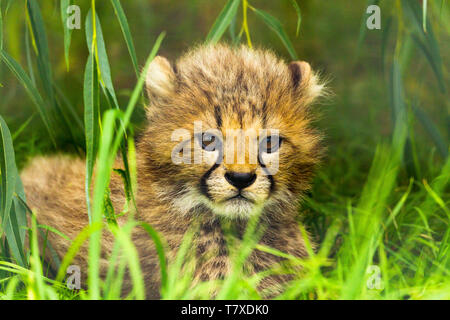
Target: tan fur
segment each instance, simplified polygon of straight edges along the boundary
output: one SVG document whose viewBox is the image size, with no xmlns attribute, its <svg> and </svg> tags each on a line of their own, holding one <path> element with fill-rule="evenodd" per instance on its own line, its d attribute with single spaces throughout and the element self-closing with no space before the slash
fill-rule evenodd
<svg viewBox="0 0 450 320">
<path fill-rule="evenodd" d="M 262 219 L 265 230 L 260 243 L 299 257 L 308 256 L 296 221 L 298 201 L 309 187 L 313 171 L 321 156 L 320 136 L 309 126 L 313 117 L 310 109 L 311 103 L 321 94 L 322 86 L 306 62 L 294 62 L 288 65 L 269 51 L 249 49 L 245 47 L 233 48 L 223 45 L 196 47 L 179 59 L 173 68 L 166 59 L 159 57 L 152 62 L 147 78 L 147 90 L 151 102 L 147 109 L 148 126 L 137 144 L 138 178 L 137 203 L 138 209 L 137 218 L 152 225 L 168 243 L 168 260 L 172 261 L 188 228 L 194 223 L 200 226 L 193 242 L 198 260 L 194 275 L 196 281 L 222 279 L 228 274 L 231 264 L 223 230 L 223 221 L 233 225 L 239 239 L 244 231 L 248 217 L 258 208 L 262 210 Z M 39 223 L 57 228 L 73 239 L 88 222 L 85 200 L 85 161 L 67 156 L 34 159 L 22 174 L 29 205 L 36 211 Z M 219 164 L 204 181 L 205 195 L 199 181 L 213 165 L 213 154 L 202 150 L 205 160 L 199 164 L 173 164 L 170 153 L 179 142 L 170 140 L 173 131 L 182 127 L 192 133 L 195 121 L 202 121 L 205 129 L 218 128 L 229 141 L 226 129 L 254 129 L 256 133 L 267 128 L 277 128 L 285 139 L 279 150 L 280 169 L 272 178 L 262 175 L 261 164 L 250 164 L 248 152 L 243 164 Z M 134 241 L 139 253 L 147 287 L 148 298 L 158 298 L 159 272 L 157 258 L 152 241 L 143 230 L 135 230 Z M 244 190 L 243 194 L 254 201 L 254 206 L 244 201 L 224 201 L 235 189 L 223 179 L 227 171 L 255 172 L 257 177 L 253 185 Z M 249 272 L 262 271 L 281 261 L 279 257 L 254 250 L 247 265 Z M 121 177 L 113 173 L 110 186 L 111 196 L 116 212 L 120 212 L 124 203 Z M 103 275 L 113 246 L 113 237 L 105 232 L 102 247 L 103 251 L 102 270 Z M 61 258 L 66 253 L 69 243 L 57 235 L 50 233 L 49 240 Z M 279 286 L 287 277 L 272 277 L 264 280 L 259 289 Z M 81 266 L 84 276 L 87 271 L 87 248 L 83 247 L 75 262 Z M 196 148 L 194 138 L 191 147 Z"/>
</svg>

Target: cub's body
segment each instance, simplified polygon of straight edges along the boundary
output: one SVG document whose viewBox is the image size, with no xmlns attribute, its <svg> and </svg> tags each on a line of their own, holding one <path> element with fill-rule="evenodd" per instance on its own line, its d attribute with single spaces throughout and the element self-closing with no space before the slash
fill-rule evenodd
<svg viewBox="0 0 450 320">
<path fill-rule="evenodd" d="M 310 126 L 311 116 L 310 105 L 322 89 L 307 63 L 294 61 L 289 66 L 267 51 L 216 45 L 196 48 L 182 57 L 173 67 L 163 58 L 157 57 L 151 65 L 147 78 L 147 88 L 151 103 L 147 109 L 148 127 L 137 143 L 137 219 L 149 224 L 161 234 L 168 246 L 166 252 L 169 263 L 173 260 L 188 229 L 192 227 L 195 232 L 192 242 L 195 259 L 194 277 L 196 281 L 223 279 L 231 270 L 230 254 L 225 233 L 232 229 L 237 242 L 242 237 L 249 217 L 256 212 L 260 213 L 262 236 L 259 243 L 298 257 L 307 257 L 307 251 L 296 219 L 298 201 L 309 186 L 313 170 L 321 155 L 320 137 Z M 85 161 L 67 155 L 34 159 L 22 174 L 28 204 L 37 213 L 38 224 L 51 226 L 73 239 L 88 225 L 85 194 Z M 272 175 L 264 174 L 266 154 L 259 157 L 258 163 L 249 163 L 250 154 L 246 153 L 244 163 L 230 163 L 215 161 L 223 152 L 211 151 L 196 144 L 195 135 L 188 143 L 193 149 L 197 148 L 203 155 L 201 163 L 173 164 L 173 151 L 179 141 L 171 139 L 172 133 L 181 127 L 193 133 L 195 121 L 202 121 L 206 129 L 214 128 L 223 133 L 223 146 L 232 136 L 226 129 L 253 129 L 260 133 L 266 128 L 276 128 L 280 133 L 278 150 L 271 152 L 279 157 L 279 171 Z M 158 257 L 152 240 L 142 228 L 136 228 L 132 237 L 138 251 L 146 285 L 148 298 L 158 298 L 160 277 Z M 283 259 L 256 249 L 250 256 L 245 267 L 246 272 L 255 273 L 275 266 Z M 122 177 L 112 172 L 110 187 L 112 200 L 116 213 L 121 211 L 125 202 Z M 115 244 L 110 232 L 103 231 L 101 270 L 103 277 L 109 265 L 108 260 Z M 280 291 L 280 286 L 289 276 L 274 276 L 265 278 L 259 286 L 260 290 L 269 289 L 268 296 Z M 48 240 L 60 258 L 64 256 L 71 242 L 49 231 Z M 88 253 L 86 244 L 80 250 L 73 263 L 79 265 L 86 282 Z M 242 175 L 251 172 L 253 180 L 243 185 L 227 176 L 230 172 Z M 126 276 L 125 289 L 130 290 L 131 282 Z M 128 216 L 119 217 L 119 224 L 123 224 Z M 47 250 L 48 259 L 51 252 Z"/>
</svg>

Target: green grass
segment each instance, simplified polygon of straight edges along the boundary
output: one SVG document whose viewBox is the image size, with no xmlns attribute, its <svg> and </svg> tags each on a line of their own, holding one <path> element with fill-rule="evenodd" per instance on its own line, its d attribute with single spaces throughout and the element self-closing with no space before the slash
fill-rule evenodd
<svg viewBox="0 0 450 320">
<path fill-rule="evenodd" d="M 157 247 L 161 268 L 161 296 L 165 299 L 209 299 L 214 291 L 219 299 L 261 299 L 256 289 L 259 280 L 268 274 L 295 272 L 295 277 L 277 299 L 450 299 L 450 192 L 449 188 L 450 162 L 445 126 L 431 115 L 430 100 L 445 111 L 448 78 L 447 49 L 444 40 L 449 38 L 448 5 L 410 0 L 380 3 L 384 12 L 389 12 L 378 48 L 383 72 L 375 81 L 366 74 L 357 74 L 365 79 L 358 82 L 352 78 L 355 65 L 371 57 L 364 50 L 367 33 L 363 27 L 351 37 L 357 44 L 353 56 L 338 57 L 342 72 L 332 76 L 349 78 L 355 92 L 353 96 L 338 84 L 334 99 L 339 100 L 344 111 L 322 108 L 324 117 L 317 125 L 327 130 L 329 148 L 327 157 L 315 180 L 313 189 L 300 207 L 299 228 L 312 234 L 318 246 L 316 252 L 309 246 L 309 258 L 300 259 L 258 244 L 257 217 L 253 218 L 241 243 L 234 241 L 230 251 L 233 257 L 232 272 L 224 281 L 205 282 L 193 287 L 191 283 L 194 261 L 190 246 L 195 230 L 187 234 L 173 263 L 167 266 L 164 252 L 165 241 L 152 227 L 133 218 L 136 177 L 133 135 L 140 125 L 133 116 L 143 102 L 142 91 L 146 66 L 164 44 L 162 33 L 157 37 L 139 73 L 138 57 L 126 13 L 118 0 L 110 0 L 110 5 L 124 39 L 119 44 L 126 49 L 129 74 L 138 76 L 132 93 L 117 92 L 109 57 L 107 33 L 99 7 L 105 10 L 106 2 L 84 1 L 81 8 L 91 12 L 86 16 L 83 66 L 70 52 L 77 42 L 76 35 L 59 26 L 62 64 L 73 73 L 82 70 L 82 115 L 73 107 L 78 101 L 54 75 L 57 64 L 49 57 L 52 53 L 48 39 L 55 31 L 46 26 L 38 2 L 28 0 L 27 4 L 12 4 L 7 13 L 5 1 L 0 1 L 0 36 L 2 65 L 0 80 L 3 86 L 9 83 L 21 88 L 36 110 L 27 114 L 23 123 L 11 125 L 15 115 L 4 102 L 0 120 L 1 219 L 0 240 L 0 299 L 121 299 L 121 287 L 127 268 L 133 284 L 129 299 L 145 299 L 145 287 L 137 253 L 130 236 L 134 228 L 143 227 Z M 32 155 L 64 150 L 86 157 L 86 191 L 93 189 L 92 197 L 88 199 L 90 224 L 74 239 L 55 276 L 51 276 L 42 258 L 44 248 L 38 248 L 37 237 L 53 232 L 64 235 L 33 220 L 31 226 L 26 226 L 25 214 L 30 214 L 17 169 Z M 259 32 L 272 31 L 282 52 L 295 59 L 298 54 L 281 17 L 267 13 L 258 2 L 228 0 L 204 36 L 207 41 L 217 42 L 229 33 L 229 42 L 240 43 L 245 33 L 245 44 L 254 45 Z M 108 205 L 108 185 L 114 159 L 119 152 L 124 160 L 123 176 L 127 197 L 128 222 L 119 228 L 115 221 L 115 213 Z M 86 290 L 71 291 L 65 285 L 66 270 L 82 244 L 89 240 L 89 270 Z M 244 261 L 255 248 L 283 257 L 290 263 L 253 276 L 242 273 Z M 100 238 L 102 229 L 109 229 L 115 236 L 115 243 L 106 279 L 99 278 Z M 296 14 L 292 35 L 316 18 L 292 1 L 285 2 Z M 25 52 L 17 54 L 17 40 L 11 37 L 19 19 L 27 30 Z M 383 129 L 375 116 L 383 112 L 392 114 L 389 134 L 382 134 Z M 358 107 L 351 111 L 357 114 L 364 104 L 370 119 L 355 116 L 344 106 L 352 103 Z M 64 11 L 49 3 L 41 5 L 60 14 L 64 20 Z M 103 163 L 94 179 L 91 174 L 95 163 Z M 374 98 L 371 89 L 379 90 L 386 100 Z M 29 232 L 29 250 L 24 249 L 25 232 Z M 243 17 L 240 29 L 234 34 L 241 12 Z M 28 13 L 17 20 L 21 7 Z M 386 105 L 386 109 L 376 110 L 376 103 Z M 250 24 L 256 35 L 250 40 Z M 24 56 L 27 63 L 26 69 L 20 62 Z M 422 90 L 423 81 L 432 83 Z M 418 64 L 420 73 L 412 73 Z M 291 267 L 302 265 L 301 271 Z M 171 41 L 168 33 L 164 41 Z M 49 243 L 45 250 L 53 250 Z M 367 102 L 373 98 L 374 106 Z"/>
</svg>

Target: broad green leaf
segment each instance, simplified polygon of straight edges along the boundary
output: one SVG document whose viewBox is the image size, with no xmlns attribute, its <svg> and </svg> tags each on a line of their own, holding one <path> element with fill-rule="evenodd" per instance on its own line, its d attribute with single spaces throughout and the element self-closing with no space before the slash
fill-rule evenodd
<svg viewBox="0 0 450 320">
<path fill-rule="evenodd" d="M 0 217 L 3 227 L 6 223 L 7 218 L 8 219 L 12 203 L 13 195 L 14 196 L 17 173 L 15 162 L 15 158 L 11 135 L 4 119 L 0 115 L 0 158 L 1 190 Z"/>
<path fill-rule="evenodd" d="M 18 63 L 10 56 L 4 51 L 0 49 L 0 54 L 3 60 L 19 81 L 23 86 L 34 104 L 37 108 L 42 119 L 49 133 L 51 139 L 54 145 L 56 145 L 54 133 L 50 125 L 49 117 L 48 115 L 47 108 L 41 96 L 29 77 Z"/>
<path fill-rule="evenodd" d="M 224 7 L 215 21 L 206 38 L 206 42 L 216 43 L 220 40 L 222 36 L 230 24 L 233 18 L 236 16 L 237 10 L 239 6 L 240 0 L 229 0 Z"/>
<path fill-rule="evenodd" d="M 26 213 L 26 209 L 18 199 L 17 197 L 14 197 L 9 218 L 5 227 L 5 231 L 8 244 L 14 257 L 18 264 L 22 266 L 26 266 L 26 260 L 24 250 L 25 235 L 26 231 L 27 224 Z M 21 184 L 20 179 L 21 178 L 17 177 L 18 184 L 22 185 Z"/>
<path fill-rule="evenodd" d="M 115 13 L 118 19 L 122 32 L 124 36 L 125 40 L 135 71 L 137 77 L 139 77 L 139 73 L 137 60 L 137 56 L 135 50 L 134 44 L 132 38 L 128 23 L 126 16 L 122 8 L 121 4 L 119 0 L 110 0 L 114 8 Z"/>
<path fill-rule="evenodd" d="M 109 62 L 105 45 L 101 26 L 99 17 L 97 15 L 95 19 L 96 23 L 96 29 L 95 27 L 98 63 L 100 71 L 100 83 L 110 108 L 120 109 L 116 96 L 115 91 L 111 77 L 111 74 Z M 88 14 L 86 21 L 86 34 L 87 42 L 89 50 L 92 54 L 93 35 L 94 31 L 92 25 L 92 10 Z M 127 177 L 129 177 L 128 164 L 126 154 L 125 144 L 122 143 L 123 148 L 121 148 L 122 152 L 122 158 L 124 165 Z M 122 124 L 122 130 L 126 131 L 126 129 Z"/>
<path fill-rule="evenodd" d="M 293 60 L 298 60 L 298 57 L 296 52 L 291 41 L 287 35 L 281 23 L 278 19 L 267 13 L 261 10 L 251 7 L 250 8 L 276 33 L 288 51 L 290 55 Z"/>
<path fill-rule="evenodd" d="M 100 71 L 100 78 L 102 87 L 105 87 L 109 94 L 115 107 L 119 108 L 118 102 L 116 96 L 111 76 L 110 66 L 105 45 L 101 26 L 99 17 L 97 15 L 95 19 L 96 23 L 96 38 L 97 44 L 98 64 Z M 90 10 L 87 16 L 86 21 L 86 35 L 87 43 L 89 50 L 90 54 L 92 54 L 93 33 L 92 20 L 92 10 Z"/>
<path fill-rule="evenodd" d="M 97 150 L 99 127 L 98 121 L 99 103 L 99 97 L 98 76 L 95 57 L 92 53 L 89 56 L 85 70 L 83 94 L 84 98 L 84 118 L 86 147 L 86 176 L 85 187 L 89 220 L 91 223 L 90 188 Z"/>
<path fill-rule="evenodd" d="M 71 41 L 72 30 L 68 27 L 67 23 L 68 19 L 68 15 L 67 10 L 70 5 L 71 0 L 61 0 L 60 5 L 61 16 L 64 33 L 64 46 L 65 58 L 67 69 L 68 71 L 70 63 L 69 59 L 69 53 Z"/>
<path fill-rule="evenodd" d="M 4 119 L 0 115 L 0 159 L 1 181 L 1 207 L 0 217 L 2 229 L 5 233 L 7 242 L 13 256 L 19 265 L 24 266 L 26 263 L 23 249 L 25 237 L 25 230 L 21 227 L 26 226 L 26 219 L 25 212 L 18 202 L 13 200 L 14 193 L 24 194 L 16 166 L 15 161 L 15 157 L 11 135 Z"/>
</svg>

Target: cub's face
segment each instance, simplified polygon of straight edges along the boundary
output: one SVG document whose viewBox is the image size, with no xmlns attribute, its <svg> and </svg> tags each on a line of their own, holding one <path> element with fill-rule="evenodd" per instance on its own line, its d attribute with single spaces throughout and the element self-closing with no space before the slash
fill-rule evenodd
<svg viewBox="0 0 450 320">
<path fill-rule="evenodd" d="M 233 218 L 246 218 L 266 208 L 281 211 L 294 204 L 308 187 L 314 167 L 319 159 L 321 151 L 319 135 L 310 127 L 310 105 L 319 94 L 322 88 L 306 62 L 294 62 L 288 65 L 267 51 L 253 50 L 244 47 L 238 48 L 217 45 L 197 48 L 184 56 L 172 67 L 165 58 L 157 57 L 150 66 L 147 77 L 147 88 L 151 103 L 148 110 L 149 125 L 139 147 L 145 155 L 145 166 L 151 171 L 157 194 L 171 203 L 173 207 L 183 213 L 209 208 L 212 213 Z"/>
</svg>

